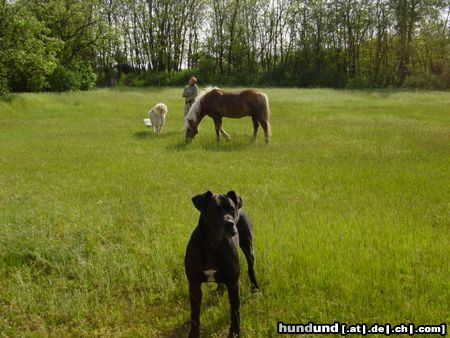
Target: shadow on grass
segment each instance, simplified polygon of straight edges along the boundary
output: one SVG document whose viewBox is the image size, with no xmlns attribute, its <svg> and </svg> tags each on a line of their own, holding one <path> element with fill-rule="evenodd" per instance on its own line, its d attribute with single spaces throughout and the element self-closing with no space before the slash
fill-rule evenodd
<svg viewBox="0 0 450 338">
<path fill-rule="evenodd" d="M 260 134 L 254 142 L 251 135 L 245 134 L 232 135 L 231 140 L 226 140 L 222 138 L 217 143 L 214 138 L 214 140 L 202 140 L 200 143 L 200 147 L 206 151 L 219 152 L 230 152 L 239 151 L 247 149 L 251 149 L 266 148 L 267 146 L 264 141 L 264 136 Z"/>
<path fill-rule="evenodd" d="M 30 253 L 25 253 L 21 254 L 17 253 L 8 253 L 8 254 L 0 256 L 0 260 L 5 266 L 14 268 L 18 268 L 24 266 L 29 266 L 34 262 L 36 261 L 36 257 L 34 254 Z"/>
<path fill-rule="evenodd" d="M 133 135 L 134 138 L 139 140 L 150 139 L 157 139 L 166 138 L 174 135 L 178 133 L 174 131 L 164 132 L 163 130 L 159 135 L 154 132 L 154 131 L 150 129 L 145 131 L 135 132 Z"/>
<path fill-rule="evenodd" d="M 184 143 L 186 142 L 181 141 L 181 142 L 174 144 L 172 144 L 166 147 L 167 150 L 171 152 L 183 152 L 187 151 L 191 149 L 189 144 Z"/>
<path fill-rule="evenodd" d="M 187 337 L 189 333 L 190 329 L 190 320 L 180 324 L 172 329 L 172 330 L 165 334 L 161 335 L 161 337 L 168 338 L 172 338 Z M 210 337 L 218 334 L 217 328 L 209 328 L 201 323 L 200 330 L 200 337 Z M 222 315 L 218 320 L 216 324 L 217 326 L 224 327 L 223 329 L 225 332 L 228 331 L 227 323 L 226 323 L 228 312 Z M 221 334 L 220 337 L 227 337 L 228 335 Z"/>
<path fill-rule="evenodd" d="M 263 139 L 253 142 L 250 136 L 246 135 L 239 135 L 228 141 L 222 138 L 219 142 L 215 142 L 215 138 L 195 139 L 189 144 L 187 144 L 182 140 L 175 144 L 168 145 L 166 149 L 171 152 L 183 152 L 191 150 L 200 148 L 203 150 L 213 152 L 232 152 L 241 151 L 250 148 L 254 148 L 267 147 Z"/>
<path fill-rule="evenodd" d="M 15 100 L 17 99 L 17 96 L 15 95 L 9 94 L 5 94 L 1 95 L 0 93 L 0 102 L 11 103 Z"/>
<path fill-rule="evenodd" d="M 135 86 L 119 85 L 115 85 L 117 86 L 111 87 L 109 89 L 110 91 L 121 92 L 127 93 L 131 91 L 149 93 L 147 92 L 156 93 L 160 93 L 166 90 L 171 87 L 157 86 L 147 86 L 143 87 Z"/>
<path fill-rule="evenodd" d="M 179 324 L 168 332 L 164 334 L 163 333 L 163 337 L 170 338 L 187 337 L 189 333 L 190 329 L 190 322 L 191 321 L 187 320 L 184 322 Z"/>
<path fill-rule="evenodd" d="M 386 99 L 390 97 L 395 94 L 402 92 L 407 92 L 408 90 L 401 89 L 383 88 L 337 88 L 339 89 L 334 89 L 338 92 L 343 92 L 343 93 L 347 92 L 364 93 L 372 95 L 376 95 L 380 97 L 381 98 Z"/>
<path fill-rule="evenodd" d="M 222 328 L 227 331 L 230 324 L 230 319 L 229 310 L 220 311 L 220 315 L 216 316 L 214 324 L 207 325 L 207 319 L 201 320 L 201 337 L 208 337 L 218 333 L 217 328 Z M 201 306 L 201 316 L 208 316 L 208 312 L 216 310 L 212 307 L 219 306 L 219 302 L 225 302 L 228 310 L 228 301 L 227 294 L 221 294 L 210 288 L 210 290 L 204 290 L 204 293 Z M 186 318 L 186 320 L 176 325 L 160 336 L 170 338 L 187 337 L 190 330 L 190 320 Z M 189 308 L 189 302 L 186 300 L 186 307 Z M 188 316 L 191 314 L 189 309 Z"/>
<path fill-rule="evenodd" d="M 207 151 L 218 152 L 230 152 L 243 150 L 251 147 L 255 145 L 254 144 L 250 139 L 246 141 L 232 141 L 234 140 L 229 141 L 225 141 L 221 140 L 220 142 L 207 143 L 203 143 L 201 144 L 201 148 Z"/>
</svg>

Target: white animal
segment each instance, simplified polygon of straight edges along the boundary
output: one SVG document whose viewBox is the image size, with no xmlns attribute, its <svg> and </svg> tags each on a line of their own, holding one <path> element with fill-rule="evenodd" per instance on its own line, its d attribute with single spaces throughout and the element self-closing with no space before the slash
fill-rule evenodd
<svg viewBox="0 0 450 338">
<path fill-rule="evenodd" d="M 148 113 L 149 118 L 148 119 L 144 119 L 144 123 L 149 127 L 153 127 L 155 133 L 159 134 L 165 122 L 165 117 L 168 111 L 167 107 L 166 105 L 162 103 L 157 103 Z"/>
</svg>

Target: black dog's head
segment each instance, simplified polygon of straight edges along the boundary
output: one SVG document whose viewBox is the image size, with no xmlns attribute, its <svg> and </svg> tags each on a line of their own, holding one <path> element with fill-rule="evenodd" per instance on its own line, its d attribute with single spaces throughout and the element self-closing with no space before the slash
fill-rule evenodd
<svg viewBox="0 0 450 338">
<path fill-rule="evenodd" d="M 238 211 L 242 205 L 242 200 L 233 190 L 224 195 L 213 194 L 212 192 L 208 191 L 206 193 L 194 196 L 192 199 L 194 206 L 201 212 L 208 234 L 211 238 L 213 247 L 218 247 L 221 241 L 226 237 L 230 238 L 238 233 L 236 226 L 238 219 L 239 212 Z"/>
</svg>

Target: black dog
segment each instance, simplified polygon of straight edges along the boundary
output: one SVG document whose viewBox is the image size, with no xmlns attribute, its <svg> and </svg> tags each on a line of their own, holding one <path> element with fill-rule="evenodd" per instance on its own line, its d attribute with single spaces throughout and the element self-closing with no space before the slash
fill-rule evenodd
<svg viewBox="0 0 450 338">
<path fill-rule="evenodd" d="M 252 291 L 256 291 L 259 287 L 254 274 L 254 257 L 252 243 L 252 227 L 248 218 L 241 208 L 242 200 L 233 190 L 224 195 L 217 195 L 208 191 L 203 194 L 192 197 L 193 205 L 200 211 L 199 222 L 192 234 L 186 250 L 185 261 L 186 274 L 189 282 L 189 288 L 191 311 L 191 327 L 189 337 L 199 337 L 200 327 L 200 308 L 202 296 L 201 283 L 208 282 L 224 283 L 227 287 L 231 313 L 231 324 L 229 332 L 230 337 L 239 337 L 240 321 L 239 309 L 240 305 L 239 292 L 239 279 L 240 269 L 238 253 L 238 246 L 240 246 L 246 258 L 248 265 L 248 270 Z"/>
</svg>

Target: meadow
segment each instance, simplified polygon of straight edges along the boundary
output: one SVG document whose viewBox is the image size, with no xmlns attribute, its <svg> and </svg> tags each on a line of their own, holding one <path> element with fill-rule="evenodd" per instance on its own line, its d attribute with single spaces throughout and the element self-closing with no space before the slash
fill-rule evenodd
<svg viewBox="0 0 450 338">
<path fill-rule="evenodd" d="M 243 206 L 254 223 L 255 268 L 262 292 L 251 294 L 245 262 L 241 254 L 241 329 L 244 337 L 275 337 L 278 320 L 287 323 L 391 323 L 438 324 L 450 322 L 450 215 L 450 92 L 342 91 L 327 89 L 265 89 L 271 104 L 272 143 L 266 146 L 260 129 L 257 142 L 251 144 L 252 124 L 250 118 L 224 121 L 224 129 L 231 133 L 232 141 L 216 143 L 213 122 L 206 118 L 200 125 L 200 133 L 188 147 L 183 141 L 181 88 L 108 89 L 60 94 L 15 94 L 9 101 L 0 101 L 0 336 L 17 337 L 112 337 L 186 337 L 189 327 L 189 302 L 183 262 L 186 245 L 199 216 L 190 198 L 207 190 L 223 193 L 233 189 L 243 198 Z M 214 284 L 205 285 L 201 317 L 203 337 L 225 337 L 228 331 L 229 307 L 226 295 L 216 296 Z M 142 123 L 147 111 L 158 102 L 165 102 L 169 109 L 166 125 L 158 137 Z"/>
</svg>

